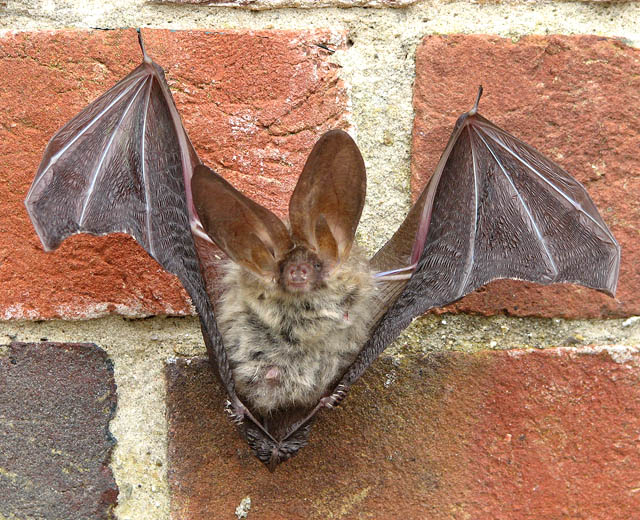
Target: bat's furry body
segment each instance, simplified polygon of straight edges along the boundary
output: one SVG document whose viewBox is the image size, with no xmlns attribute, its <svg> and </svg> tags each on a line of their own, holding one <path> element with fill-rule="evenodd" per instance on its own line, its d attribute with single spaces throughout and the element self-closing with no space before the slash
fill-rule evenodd
<svg viewBox="0 0 640 520">
<path fill-rule="evenodd" d="M 295 406 L 314 406 L 327 393 L 354 359 L 366 338 L 369 319 L 373 308 L 371 304 L 376 289 L 368 260 L 354 246 L 347 260 L 337 267 L 325 281 L 324 286 L 304 293 L 289 293 L 276 283 L 265 279 L 230 261 L 226 264 L 223 282 L 224 293 L 217 307 L 217 316 L 238 392 L 250 403 L 252 408 L 264 416 L 278 409 Z"/>
</svg>

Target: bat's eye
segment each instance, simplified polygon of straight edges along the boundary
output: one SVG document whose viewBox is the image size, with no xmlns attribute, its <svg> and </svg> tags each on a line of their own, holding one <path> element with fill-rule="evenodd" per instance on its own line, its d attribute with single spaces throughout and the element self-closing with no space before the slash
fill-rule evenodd
<svg viewBox="0 0 640 520">
<path fill-rule="evenodd" d="M 321 262 L 320 264 L 319 262 L 314 264 L 314 268 L 318 271 L 320 271 L 322 267 Z"/>
</svg>

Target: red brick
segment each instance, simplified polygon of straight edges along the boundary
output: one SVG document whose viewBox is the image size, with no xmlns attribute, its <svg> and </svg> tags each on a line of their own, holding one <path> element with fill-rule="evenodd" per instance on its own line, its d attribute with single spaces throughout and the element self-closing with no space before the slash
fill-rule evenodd
<svg viewBox="0 0 640 520">
<path fill-rule="evenodd" d="M 168 366 L 169 478 L 172 496 L 172 518 L 194 520 L 231 515 L 245 495 L 252 499 L 250 516 L 272 519 L 375 518 L 509 520 L 552 518 L 628 520 L 640 511 L 640 455 L 638 433 L 640 426 L 640 356 L 638 349 L 581 347 L 543 350 L 489 351 L 472 354 L 451 352 L 404 360 L 399 367 L 387 358 L 376 363 L 340 408 L 323 414 L 311 434 L 310 444 L 271 475 L 250 453 L 221 409 L 224 397 L 204 360 L 183 360 Z"/>
<path fill-rule="evenodd" d="M 116 390 L 112 366 L 104 351 L 91 344 L 15 343 L 0 347 L 0 518 L 38 518 L 75 520 L 113 518 L 112 511 L 117 502 L 118 490 L 109 466 L 111 454 L 115 441 L 107 429 L 116 409 Z"/>
<path fill-rule="evenodd" d="M 100 238 L 76 236 L 68 240 L 54 254 L 45 254 L 30 224 L 23 203 L 47 141 L 60 126 L 140 63 L 141 59 L 135 31 L 23 33 L 0 39 L 0 154 L 0 196 L 4 202 L 0 218 L 0 318 L 90 317 L 113 312 L 128 315 L 191 313 L 190 303 L 178 280 L 162 271 L 130 238 L 123 236 Z M 340 47 L 344 36 L 331 32 L 258 32 L 144 31 L 148 54 L 165 69 L 185 125 L 201 158 L 255 199 L 283 215 L 294 183 L 316 138 L 330 127 L 345 127 L 346 96 L 328 52 L 319 46 Z"/>
<path fill-rule="evenodd" d="M 543 287 L 515 282 L 498 282 L 464 299 L 449 309 L 490 314 L 501 312 L 522 315 L 581 317 L 622 316 L 640 313 L 640 238 L 637 231 L 640 224 L 640 199 L 635 195 L 640 192 L 640 52 L 618 40 L 592 36 L 529 36 L 516 41 L 489 36 L 427 36 L 418 48 L 416 60 L 417 74 L 414 95 L 415 118 L 412 163 L 414 195 L 423 186 L 433 171 L 458 116 L 472 107 L 480 83 L 485 93 L 480 104 L 480 112 L 495 123 L 538 149 L 565 168 L 584 184 L 622 247 L 622 265 L 616 300 L 587 289 L 570 286 Z"/>
</svg>

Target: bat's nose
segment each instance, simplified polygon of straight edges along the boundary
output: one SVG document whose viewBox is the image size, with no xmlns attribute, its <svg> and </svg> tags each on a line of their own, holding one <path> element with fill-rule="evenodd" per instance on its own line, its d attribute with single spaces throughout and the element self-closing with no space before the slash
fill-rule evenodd
<svg viewBox="0 0 640 520">
<path fill-rule="evenodd" d="M 304 283 L 308 280 L 311 270 L 311 266 L 306 263 L 301 263 L 290 266 L 288 275 L 290 280 L 294 283 Z"/>
</svg>

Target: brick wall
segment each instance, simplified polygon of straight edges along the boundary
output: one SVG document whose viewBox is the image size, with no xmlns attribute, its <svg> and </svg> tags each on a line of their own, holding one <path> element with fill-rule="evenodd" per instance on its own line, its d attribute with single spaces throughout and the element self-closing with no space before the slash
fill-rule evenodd
<svg viewBox="0 0 640 520">
<path fill-rule="evenodd" d="M 92 518 L 147 519 L 247 518 L 630 519 L 640 511 L 640 392 L 640 274 L 637 247 L 640 216 L 640 61 L 639 2 L 601 4 L 572 2 L 487 4 L 404 1 L 328 1 L 324 3 L 258 0 L 193 5 L 29 0 L 0 4 L 0 314 L 0 452 L 0 518 Z M 134 30 L 98 31 L 90 27 L 143 27 L 147 51 L 164 69 L 185 126 L 201 158 L 246 193 L 281 216 L 313 142 L 328 128 L 345 128 L 357 139 L 368 168 L 368 194 L 359 239 L 371 252 L 385 242 L 431 174 L 457 117 L 472 106 L 478 83 L 485 87 L 480 112 L 568 169 L 586 186 L 624 251 L 616 300 L 578 286 L 547 287 L 512 281 L 495 282 L 447 308 L 418 320 L 357 384 L 343 406 L 320 417 L 307 448 L 271 475 L 250 453 L 223 412 L 224 394 L 211 375 L 191 302 L 175 277 L 166 273 L 127 236 L 71 237 L 54 253 L 43 252 L 22 204 L 49 137 L 66 121 L 141 61 Z"/>
</svg>

